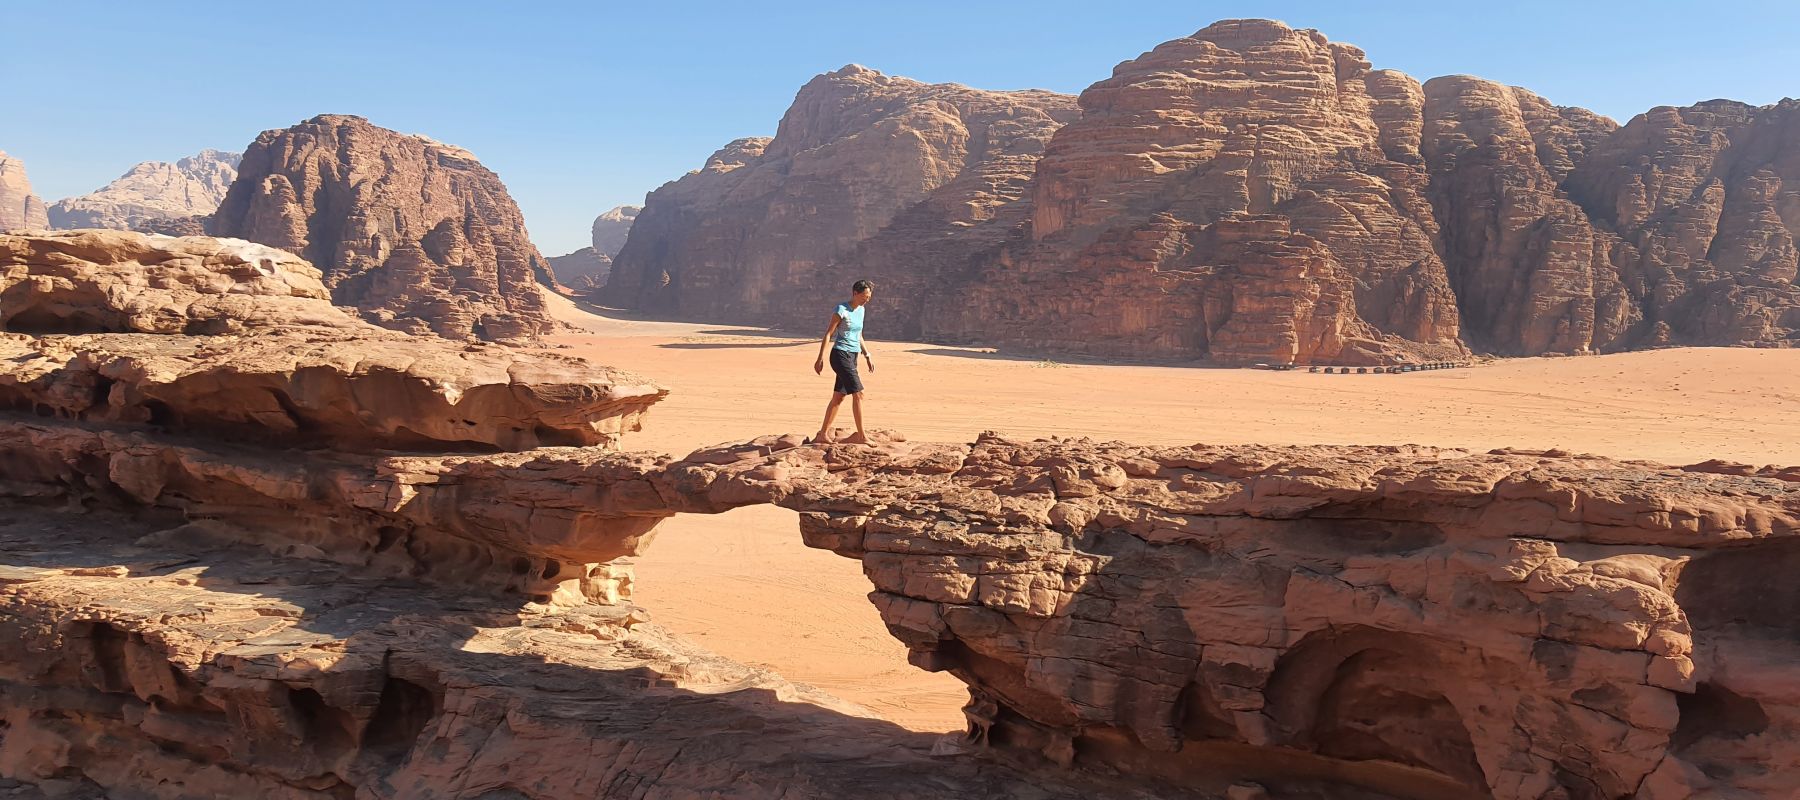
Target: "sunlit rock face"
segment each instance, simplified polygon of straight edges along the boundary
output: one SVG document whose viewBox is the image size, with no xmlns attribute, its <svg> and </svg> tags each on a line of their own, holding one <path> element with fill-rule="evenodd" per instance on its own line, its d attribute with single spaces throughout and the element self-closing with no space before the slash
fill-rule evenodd
<svg viewBox="0 0 1800 800">
<path fill-rule="evenodd" d="M 465 339 L 523 341 L 553 329 L 538 282 L 548 268 L 527 235 L 523 216 L 498 177 L 467 151 L 426 138 L 380 128 L 359 117 L 322 114 L 288 129 L 266 131 L 245 150 L 237 179 L 205 228 L 209 234 L 250 240 L 290 251 L 319 267 L 336 303 L 359 308 L 370 321 L 403 331 Z"/>
<path fill-rule="evenodd" d="M 875 280 L 884 335 L 1036 352 L 1253 363 L 1375 364 L 1455 359 L 1471 351 L 1507 356 L 1615 351 L 1672 344 L 1786 347 L 1800 340 L 1800 290 L 1794 285 L 1800 202 L 1794 154 L 1798 100 L 1757 108 L 1725 100 L 1649 111 L 1622 126 L 1585 109 L 1557 106 L 1529 91 L 1463 75 L 1420 81 L 1373 65 L 1361 49 L 1271 20 L 1227 20 L 1160 45 L 1083 91 L 1074 111 L 1038 98 L 1045 119 L 1014 112 L 999 133 L 966 138 L 1005 146 L 982 160 L 943 158 L 939 142 L 959 140 L 943 90 L 850 68 L 821 76 L 802 89 L 775 140 L 732 143 L 703 168 L 651 195 L 607 302 L 687 318 L 773 323 L 809 331 L 856 278 Z M 874 115 L 858 99 L 882 99 Z"/>
<path fill-rule="evenodd" d="M 50 226 L 60 229 L 104 228 L 130 230 L 153 226 L 175 224 L 174 220 L 209 215 L 216 210 L 236 176 L 241 155 L 208 149 L 174 163 L 146 162 L 138 164 L 118 179 L 89 194 L 57 201 L 49 207 Z"/>
<path fill-rule="evenodd" d="M 24 166 L 20 160 L 0 151 L 0 232 L 14 230 L 41 229 L 49 227 L 47 210 L 43 202 L 34 193 Z"/>
</svg>

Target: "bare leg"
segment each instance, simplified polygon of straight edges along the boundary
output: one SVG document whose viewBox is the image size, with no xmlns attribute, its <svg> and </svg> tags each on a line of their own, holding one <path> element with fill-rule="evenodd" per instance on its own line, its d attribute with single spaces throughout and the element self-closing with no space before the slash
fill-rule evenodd
<svg viewBox="0 0 1800 800">
<path fill-rule="evenodd" d="M 845 439 L 845 443 L 866 443 L 868 439 L 864 429 L 862 401 L 864 393 L 858 392 L 851 395 L 853 415 L 856 427 L 856 433 Z"/>
<path fill-rule="evenodd" d="M 813 440 L 818 443 L 832 443 L 831 434 L 832 424 L 845 395 L 841 393 L 834 392 L 828 404 L 820 430 Z"/>
</svg>

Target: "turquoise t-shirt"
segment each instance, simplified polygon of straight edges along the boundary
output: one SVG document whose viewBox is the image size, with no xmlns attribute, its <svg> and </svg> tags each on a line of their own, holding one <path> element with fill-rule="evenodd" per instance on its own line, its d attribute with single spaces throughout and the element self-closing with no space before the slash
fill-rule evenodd
<svg viewBox="0 0 1800 800">
<path fill-rule="evenodd" d="M 838 304 L 834 310 L 840 321 L 835 338 L 834 349 L 857 353 L 861 351 L 865 307 L 851 308 L 847 302 Z"/>
</svg>

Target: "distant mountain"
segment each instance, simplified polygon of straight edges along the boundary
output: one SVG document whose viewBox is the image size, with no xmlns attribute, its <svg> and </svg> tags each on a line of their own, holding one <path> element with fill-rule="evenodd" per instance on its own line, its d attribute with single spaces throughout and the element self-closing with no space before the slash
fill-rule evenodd
<svg viewBox="0 0 1800 800">
<path fill-rule="evenodd" d="M 598 254 L 606 256 L 609 260 L 615 257 L 624 246 L 631 228 L 641 210 L 640 206 L 627 205 L 613 208 L 597 217 L 592 227 L 592 238 L 593 248 Z"/>
<path fill-rule="evenodd" d="M 94 228 L 132 229 L 157 221 L 208 214 L 216 210 L 236 176 L 241 155 L 208 149 L 173 163 L 154 161 L 140 163 L 116 180 L 95 192 L 58 201 L 48 209 L 50 226 L 61 229 Z"/>
<path fill-rule="evenodd" d="M 0 232 L 17 229 L 40 229 L 50 227 L 44 203 L 34 194 L 22 162 L 0 150 Z"/>
<path fill-rule="evenodd" d="M 605 284 L 613 263 L 609 256 L 589 246 L 562 256 L 551 257 L 547 259 L 558 283 L 577 291 L 589 291 Z"/>
</svg>

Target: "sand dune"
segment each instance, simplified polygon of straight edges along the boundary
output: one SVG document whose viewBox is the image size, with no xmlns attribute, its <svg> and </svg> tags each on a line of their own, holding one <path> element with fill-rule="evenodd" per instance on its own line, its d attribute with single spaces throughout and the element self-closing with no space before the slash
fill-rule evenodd
<svg viewBox="0 0 1800 800">
<path fill-rule="evenodd" d="M 902 430 L 912 439 L 967 441 L 985 429 L 1020 437 L 1077 436 L 1148 443 L 1411 443 L 1483 449 L 1502 447 L 1553 448 L 1682 464 L 1717 458 L 1754 463 L 1800 464 L 1800 350 L 1680 349 L 1603 356 L 1506 360 L 1467 369 L 1390 375 L 1342 375 L 1059 362 L 1009 358 L 975 349 L 876 340 L 871 343 L 877 370 L 866 377 L 870 426 Z M 936 731 L 960 727 L 961 684 L 948 676 L 923 673 L 904 663 L 904 649 L 886 633 L 865 597 L 868 587 L 854 562 L 801 546 L 792 513 L 762 506 L 715 517 L 680 517 L 666 523 L 638 567 L 637 598 L 662 622 L 729 657 L 772 667 L 790 679 L 815 685 L 913 728 Z M 645 373 L 674 390 L 625 445 L 680 455 L 705 445 L 775 432 L 816 431 L 832 379 L 811 372 L 818 342 L 736 326 L 634 321 L 588 314 L 559 299 L 555 313 L 583 331 L 555 338 L 572 352 L 605 364 Z M 879 331 L 879 301 L 870 308 L 870 335 Z"/>
</svg>

